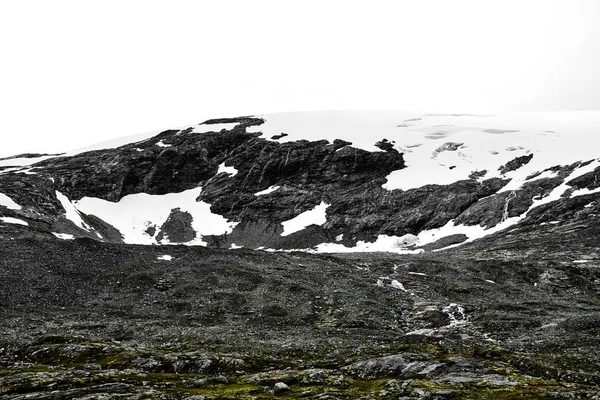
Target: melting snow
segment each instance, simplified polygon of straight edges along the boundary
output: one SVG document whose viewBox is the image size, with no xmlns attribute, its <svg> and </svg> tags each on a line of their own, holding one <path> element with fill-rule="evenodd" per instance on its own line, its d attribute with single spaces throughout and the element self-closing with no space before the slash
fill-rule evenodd
<svg viewBox="0 0 600 400">
<path fill-rule="evenodd" d="M 403 254 L 418 254 L 423 252 L 423 249 L 409 250 L 402 244 L 402 237 L 383 235 L 379 235 L 375 242 L 358 241 L 355 247 L 347 247 L 338 243 L 326 243 L 320 244 L 316 247 L 318 252 L 333 253 L 370 252 L 389 252 Z"/>
<path fill-rule="evenodd" d="M 83 221 L 79 211 L 73 203 L 64 195 L 60 192 L 56 190 L 56 195 L 62 206 L 66 212 L 66 218 L 73 222 L 77 226 L 87 231 L 91 228 Z"/>
<path fill-rule="evenodd" d="M 3 206 L 9 209 L 16 210 L 20 210 L 23 208 L 15 202 L 8 196 L 4 194 L 0 193 L 0 206 Z"/>
<path fill-rule="evenodd" d="M 286 236 L 304 229 L 310 225 L 323 225 L 326 221 L 326 209 L 330 206 L 324 202 L 322 202 L 311 210 L 306 211 L 287 221 L 282 222 L 283 228 L 284 228 L 281 236 Z"/>
<path fill-rule="evenodd" d="M 76 238 L 73 235 L 64 233 L 60 233 L 52 232 L 52 234 L 56 237 L 60 239 L 67 240 L 72 240 Z"/>
<path fill-rule="evenodd" d="M 280 188 L 280 186 L 270 186 L 270 187 L 262 191 L 260 191 L 254 194 L 256 196 L 260 196 L 272 193 L 273 192 Z"/>
<path fill-rule="evenodd" d="M 162 256 L 158 256 L 157 259 L 160 260 L 170 261 L 174 258 L 170 255 L 160 255 Z"/>
<path fill-rule="evenodd" d="M 26 226 L 30 225 L 27 222 L 20 219 L 15 218 L 11 217 L 0 217 L 0 221 L 7 223 L 14 224 L 22 225 Z"/>
<path fill-rule="evenodd" d="M 203 201 L 197 202 L 196 199 L 201 192 L 201 187 L 177 193 L 172 193 L 161 195 L 152 195 L 144 193 L 134 194 L 123 197 L 119 202 L 110 202 L 99 198 L 85 197 L 76 202 L 78 209 L 87 214 L 95 215 L 112 225 L 120 231 L 126 243 L 137 244 L 157 244 L 156 238 L 146 233 L 148 226 L 153 225 L 160 228 L 167 219 L 172 209 L 177 208 L 192 215 L 192 228 L 197 232 L 197 238 L 185 244 L 194 245 L 207 245 L 201 239 L 201 235 L 221 235 L 225 233 L 230 233 L 237 223 L 227 221 L 224 217 L 211 213 L 209 204 Z"/>
<path fill-rule="evenodd" d="M 238 172 L 236 168 L 232 166 L 225 166 L 225 163 L 221 163 L 218 167 L 218 169 L 217 174 L 224 173 L 228 174 L 232 177 L 236 175 Z"/>
</svg>

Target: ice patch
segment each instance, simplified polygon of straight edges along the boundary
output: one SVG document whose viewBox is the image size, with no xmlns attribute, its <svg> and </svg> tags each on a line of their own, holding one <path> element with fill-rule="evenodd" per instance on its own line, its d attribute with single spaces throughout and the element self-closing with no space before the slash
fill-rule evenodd
<svg viewBox="0 0 600 400">
<path fill-rule="evenodd" d="M 269 194 L 275 191 L 281 187 L 279 186 L 270 186 L 270 187 L 262 191 L 260 191 L 254 194 L 256 196 L 260 196 Z"/>
<path fill-rule="evenodd" d="M 326 221 L 326 209 L 330 206 L 324 202 L 322 202 L 311 210 L 306 211 L 287 221 L 282 222 L 283 228 L 284 228 L 281 236 L 286 236 L 304 229 L 310 225 L 323 225 Z"/>
<path fill-rule="evenodd" d="M 29 225 L 27 222 L 20 219 L 15 218 L 11 217 L 0 217 L 0 221 L 7 223 L 21 225 L 27 226 Z"/>
<path fill-rule="evenodd" d="M 174 258 L 170 255 L 162 255 L 157 257 L 158 260 L 170 261 Z"/>
<path fill-rule="evenodd" d="M 60 239 L 67 240 L 74 240 L 75 238 L 74 236 L 70 234 L 53 232 L 51 233 L 56 237 Z"/>
<path fill-rule="evenodd" d="M 195 188 L 178 193 L 170 193 L 162 195 L 152 195 L 144 193 L 134 194 L 123 197 L 119 202 L 112 202 L 97 198 L 85 197 L 76 202 L 78 209 L 87 214 L 95 215 L 118 229 L 124 237 L 125 243 L 134 244 L 157 244 L 156 236 L 150 236 L 147 232 L 149 226 L 161 227 L 167 219 L 173 209 L 178 208 L 183 212 L 187 212 L 192 215 L 193 220 L 191 224 L 197 235 L 195 239 L 184 244 L 191 245 L 204 245 L 208 244 L 201 240 L 202 235 L 221 235 L 231 232 L 238 222 L 230 222 L 220 215 L 214 214 L 210 211 L 210 204 L 203 201 L 195 201 L 201 192 L 202 188 Z"/>
<path fill-rule="evenodd" d="M 15 202 L 8 196 L 2 193 L 0 193 L 0 205 L 12 210 L 21 210 L 22 208 L 20 205 Z"/>
<path fill-rule="evenodd" d="M 230 175 L 231 177 L 235 176 L 238 172 L 236 168 L 232 166 L 227 167 L 226 165 L 225 167 L 225 163 L 221 163 L 218 167 L 217 175 L 221 173 L 225 173 Z"/>
</svg>

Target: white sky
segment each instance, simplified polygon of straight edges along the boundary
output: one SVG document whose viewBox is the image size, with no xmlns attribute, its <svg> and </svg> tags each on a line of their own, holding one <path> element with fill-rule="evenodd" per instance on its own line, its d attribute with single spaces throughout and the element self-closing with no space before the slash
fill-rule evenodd
<svg viewBox="0 0 600 400">
<path fill-rule="evenodd" d="M 228 1 L 138 0 L 66 1 L 0 0 L 0 157 L 23 152 L 52 152 L 68 150 L 115 137 L 195 123 L 215 117 L 317 109 L 417 109 L 428 111 L 580 110 L 600 108 L 600 0 L 521 0 L 307 1 Z"/>
</svg>

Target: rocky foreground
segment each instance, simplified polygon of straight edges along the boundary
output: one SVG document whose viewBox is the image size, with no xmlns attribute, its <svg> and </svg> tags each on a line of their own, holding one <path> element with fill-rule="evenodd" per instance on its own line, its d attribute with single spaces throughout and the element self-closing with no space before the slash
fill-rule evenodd
<svg viewBox="0 0 600 400">
<path fill-rule="evenodd" d="M 559 133 L 541 127 L 516 130 L 489 116 L 459 115 L 395 119 L 383 131 L 370 128 L 350 139 L 345 129 L 332 130 L 332 140 L 299 138 L 272 127 L 278 116 L 211 120 L 190 128 L 165 131 L 136 143 L 61 156 L 27 154 L 0 160 L 0 399 L 246 399 L 265 398 L 354 399 L 479 399 L 600 398 L 600 160 L 588 141 L 571 139 L 578 128 L 591 143 L 595 133 L 583 120 Z M 322 213 L 292 229 L 291 223 L 314 211 Z M 400 253 L 323 253 L 333 251 L 382 250 Z M 481 153 L 481 145 L 495 144 Z"/>
<path fill-rule="evenodd" d="M 362 399 L 600 398 L 600 250 L 598 220 L 593 216 L 583 220 L 569 220 L 542 226 L 524 226 L 456 249 L 412 255 L 375 254 L 319 255 L 177 246 L 140 246 L 98 242 L 86 238 L 72 241 L 50 240 L 32 235 L 0 242 L 0 397 L 8 399 L 242 399 L 265 398 Z"/>
</svg>

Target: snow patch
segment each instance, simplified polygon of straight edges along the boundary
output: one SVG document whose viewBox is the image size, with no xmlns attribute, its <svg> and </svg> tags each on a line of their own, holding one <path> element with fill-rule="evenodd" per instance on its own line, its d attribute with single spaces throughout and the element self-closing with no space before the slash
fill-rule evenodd
<svg viewBox="0 0 600 400">
<path fill-rule="evenodd" d="M 580 264 L 587 263 L 591 261 L 589 260 L 573 260 L 573 263 Z"/>
<path fill-rule="evenodd" d="M 279 189 L 281 187 L 279 186 L 270 186 L 270 187 L 262 191 L 260 191 L 254 194 L 256 196 L 260 196 L 269 194 Z"/>
<path fill-rule="evenodd" d="M 57 157 L 57 156 L 54 155 L 50 156 L 43 156 L 32 158 L 15 158 L 3 160 L 0 160 L 0 167 L 5 166 L 17 167 L 28 166 L 41 161 L 52 158 Z"/>
<path fill-rule="evenodd" d="M 73 222 L 77 226 L 87 231 L 90 231 L 90 227 L 83 221 L 79 211 L 73 203 L 64 195 L 60 192 L 56 190 L 56 195 L 62 206 L 65 210 L 66 214 L 66 218 Z"/>
<path fill-rule="evenodd" d="M 231 166 L 227 167 L 226 165 L 225 167 L 225 163 L 221 163 L 218 167 L 217 175 L 221 173 L 225 173 L 230 175 L 231 177 L 235 176 L 238 172 L 238 171 L 235 167 Z"/>
<path fill-rule="evenodd" d="M 529 182 L 535 181 L 536 180 L 549 178 L 553 178 L 558 176 L 558 172 L 556 171 L 547 170 L 545 171 L 544 171 L 538 175 L 530 179 L 525 179 Z"/>
<path fill-rule="evenodd" d="M 221 132 L 224 129 L 229 131 L 236 127 L 240 122 L 233 122 L 231 123 L 204 124 L 206 123 L 195 126 L 192 132 L 195 133 Z"/>
<path fill-rule="evenodd" d="M 390 284 L 391 287 L 401 290 L 408 293 L 408 290 L 406 290 L 402 283 L 396 280 L 392 280 Z"/>
<path fill-rule="evenodd" d="M 239 249 L 243 248 L 243 246 L 235 245 L 237 244 L 233 243 L 230 245 L 230 249 Z"/>
<path fill-rule="evenodd" d="M 409 271 L 408 274 L 413 275 L 426 276 L 426 274 L 425 273 L 415 272 Z"/>
<path fill-rule="evenodd" d="M 425 251 L 422 249 L 409 250 L 398 244 L 401 238 L 402 237 L 383 235 L 379 235 L 375 242 L 358 241 L 355 247 L 347 247 L 338 243 L 323 243 L 316 246 L 317 252 L 322 253 L 349 253 L 372 252 L 388 252 L 402 254 L 418 254 Z"/>
<path fill-rule="evenodd" d="M 311 210 L 306 211 L 287 221 L 282 222 L 283 228 L 284 228 L 281 236 L 286 236 L 304 229 L 310 225 L 323 225 L 326 221 L 326 209 L 330 206 L 324 202 L 322 202 Z"/>
<path fill-rule="evenodd" d="M 201 240 L 202 235 L 220 235 L 231 232 L 238 222 L 230 222 L 220 215 L 214 214 L 210 211 L 210 204 L 203 201 L 195 201 L 201 192 L 202 188 L 195 188 L 178 193 L 170 193 L 162 195 L 152 195 L 144 193 L 134 194 L 123 197 L 119 202 L 112 202 L 97 198 L 85 197 L 76 202 L 78 209 L 87 214 L 95 215 L 118 229 L 124 237 L 125 243 L 134 244 L 157 244 L 156 235 L 151 236 L 146 232 L 150 226 L 161 227 L 167 219 L 173 209 L 178 208 L 183 212 L 187 212 L 192 215 L 193 220 L 191 224 L 197 235 L 195 239 L 184 244 L 193 245 L 206 245 L 207 243 Z"/>
<path fill-rule="evenodd" d="M 579 196 L 591 194 L 600 192 L 600 187 L 596 188 L 591 190 L 587 188 L 579 189 L 572 192 L 570 196 L 571 198 Z M 587 207 L 588 207 L 588 205 L 584 206 Z"/>
<path fill-rule="evenodd" d="M 171 147 L 173 145 L 169 144 L 165 144 L 162 139 L 161 141 L 160 139 L 160 141 L 156 143 L 157 146 L 165 148 L 167 147 Z"/>
<path fill-rule="evenodd" d="M 73 235 L 64 233 L 51 232 L 54 236 L 60 239 L 67 240 L 74 240 L 75 238 Z"/>
<path fill-rule="evenodd" d="M 27 226 L 29 225 L 27 222 L 20 219 L 15 218 L 11 217 L 0 217 L 0 221 L 7 223 L 21 225 Z"/>
<path fill-rule="evenodd" d="M 174 258 L 170 255 L 162 255 L 157 257 L 158 260 L 170 261 Z"/>
<path fill-rule="evenodd" d="M 0 205 L 12 210 L 21 210 L 22 208 L 20 205 L 15 202 L 8 196 L 2 193 L 0 193 Z"/>
</svg>

